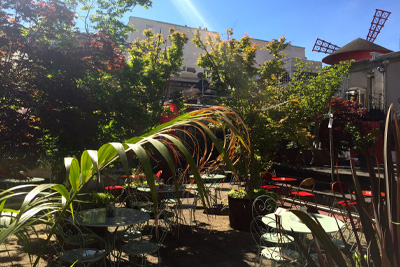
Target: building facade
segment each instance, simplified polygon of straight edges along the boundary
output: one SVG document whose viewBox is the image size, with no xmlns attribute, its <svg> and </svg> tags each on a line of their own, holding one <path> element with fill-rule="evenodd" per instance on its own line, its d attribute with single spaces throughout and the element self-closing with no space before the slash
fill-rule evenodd
<svg viewBox="0 0 400 267">
<path fill-rule="evenodd" d="M 347 99 L 355 99 L 362 103 L 367 109 L 371 116 L 378 115 L 385 115 L 390 105 L 393 104 L 393 110 L 400 112 L 400 52 L 391 52 L 393 53 L 382 54 L 372 53 L 371 58 L 355 61 L 350 68 L 350 75 L 347 81 L 343 84 L 341 95 Z M 382 117 L 376 119 L 382 119 Z"/>
</svg>

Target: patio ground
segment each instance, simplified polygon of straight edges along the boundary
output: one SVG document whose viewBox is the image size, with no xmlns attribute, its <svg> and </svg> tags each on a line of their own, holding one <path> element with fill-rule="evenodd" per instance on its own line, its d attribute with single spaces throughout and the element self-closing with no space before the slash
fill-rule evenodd
<svg viewBox="0 0 400 267">
<path fill-rule="evenodd" d="M 199 204 L 196 214 L 197 225 L 192 227 L 185 225 L 181 225 L 179 229 L 167 236 L 160 250 L 161 258 L 161 266 L 169 266 L 173 267 L 186 266 L 198 266 L 202 267 L 213 266 L 256 266 L 256 245 L 249 232 L 242 232 L 232 229 L 229 224 L 228 210 L 224 210 L 215 214 L 206 214 Z M 17 238 L 11 238 L 6 245 L 10 252 L 2 252 L 5 248 L 4 244 L 0 246 L 0 266 L 31 266 L 26 248 L 19 244 Z M 222 194 L 222 203 L 227 203 L 227 193 L 231 187 L 229 183 L 223 183 Z M 35 239 L 32 248 L 33 252 L 39 248 L 44 240 L 43 228 L 42 233 L 39 239 Z M 148 266 L 157 266 L 157 257 L 153 256 L 148 256 L 149 261 Z M 42 259 L 39 266 L 55 266 Z M 269 261 L 263 260 L 263 266 L 271 266 Z M 50 250 L 46 257 L 53 258 Z M 187 218 L 189 218 L 187 211 L 183 211 Z"/>
<path fill-rule="evenodd" d="M 160 251 L 161 255 L 161 266 L 199 266 L 203 267 L 212 266 L 254 266 L 256 250 L 256 245 L 249 232 L 242 232 L 232 229 L 229 224 L 228 210 L 222 211 L 219 215 L 211 214 L 205 214 L 203 208 L 198 207 L 196 214 L 197 226 L 180 225 L 179 230 L 167 236 Z M 11 238 L 7 243 L 7 247 L 11 252 L 0 252 L 0 266 L 31 266 L 26 248 L 21 245 L 16 238 Z M 43 233 L 39 239 L 35 239 L 32 248 L 34 253 L 39 247 L 40 248 L 45 236 Z M 227 201 L 226 196 L 229 189 L 229 183 L 225 183 L 222 192 L 223 201 Z M 157 266 L 157 258 L 152 256 L 148 257 L 149 262 L 148 266 Z M 40 266 L 53 266 L 48 262 L 41 259 Z M 0 251 L 6 248 L 2 244 Z M 264 266 L 271 266 L 266 261 Z M 47 254 L 51 259 L 51 251 Z"/>
</svg>

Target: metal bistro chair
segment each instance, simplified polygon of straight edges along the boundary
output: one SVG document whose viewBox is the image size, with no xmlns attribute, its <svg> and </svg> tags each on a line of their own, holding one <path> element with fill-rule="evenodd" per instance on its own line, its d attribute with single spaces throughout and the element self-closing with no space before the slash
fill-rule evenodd
<svg viewBox="0 0 400 267">
<path fill-rule="evenodd" d="M 153 203 L 149 195 L 147 194 L 136 191 L 133 191 L 129 193 L 123 201 L 122 203 L 124 204 L 126 208 L 131 208 L 140 210 L 150 214 L 151 217 L 153 214 Z"/>
<path fill-rule="evenodd" d="M 262 180 L 262 183 L 261 188 L 264 189 L 275 192 L 280 193 L 281 189 L 281 187 L 277 185 L 274 184 L 272 180 L 273 176 L 272 174 L 266 171 L 265 173 L 261 173 L 260 175 Z"/>
<path fill-rule="evenodd" d="M 172 187 L 173 191 L 167 195 L 167 198 L 162 200 L 162 204 L 166 205 L 170 205 L 170 206 L 175 212 L 177 220 L 182 219 L 186 223 L 186 219 L 182 211 L 187 209 L 189 212 L 189 223 L 196 222 L 195 214 L 197 207 L 197 203 L 198 197 L 197 190 L 186 191 L 187 185 L 183 183 L 184 180 L 182 176 L 177 176 L 177 181 L 176 185 L 173 177 L 169 177 L 167 184 Z M 193 195 L 193 198 L 188 196 L 191 192 Z M 174 187 L 178 185 L 178 188 Z M 177 195 L 177 194 L 179 194 L 179 199 Z M 183 175 L 183 173 L 180 174 Z M 175 190 L 178 189 L 178 191 Z"/>
<path fill-rule="evenodd" d="M 100 262 L 105 267 L 105 258 L 106 254 L 102 249 L 92 248 L 89 246 L 99 242 L 105 247 L 106 247 L 105 241 L 96 234 L 85 231 L 86 228 L 80 226 L 66 219 L 62 219 L 57 226 L 56 233 L 57 240 L 60 248 L 59 257 L 60 264 L 62 267 L 62 262 L 68 263 L 70 265 L 74 264 L 74 266 L 88 266 L 92 265 L 99 266 Z"/>
<path fill-rule="evenodd" d="M 252 212 L 253 218 L 257 216 L 264 215 L 275 212 L 278 206 L 276 200 L 272 197 L 268 195 L 261 195 L 254 200 L 252 206 Z"/>
<path fill-rule="evenodd" d="M 314 190 L 316 183 L 316 181 L 312 178 L 305 178 L 300 184 L 297 191 L 291 192 L 290 194 L 293 199 L 292 208 L 296 201 L 297 201 L 301 204 L 307 206 L 307 204 L 310 200 L 314 200 L 315 205 L 316 205 L 316 201 L 315 197 Z M 301 190 L 305 188 L 306 188 L 310 190 L 312 192 Z"/>
<path fill-rule="evenodd" d="M 330 211 L 332 217 L 335 213 L 336 213 L 340 215 L 343 219 L 344 222 L 348 222 L 350 220 L 349 211 L 353 214 L 357 214 L 357 202 L 353 200 L 347 185 L 342 182 L 338 181 L 337 181 L 332 184 L 332 192 L 334 196 L 334 199 Z M 346 198 L 346 194 L 347 195 L 351 196 L 350 197 L 349 201 L 348 199 L 339 200 L 339 198 L 343 198 L 343 194 Z"/>
<path fill-rule="evenodd" d="M 172 231 L 172 227 L 174 222 L 174 213 L 167 207 L 157 213 L 157 218 L 154 222 L 154 226 L 155 230 L 151 232 L 150 240 L 131 241 L 121 247 L 121 252 L 127 254 L 129 258 L 129 262 L 133 264 L 137 264 L 136 259 L 141 258 L 141 266 L 145 266 L 147 262 L 146 256 L 153 253 L 157 252 L 158 260 L 158 264 L 160 267 L 161 261 L 159 250 L 167 234 Z"/>
<path fill-rule="evenodd" d="M 338 181 L 332 184 L 332 191 L 334 195 L 334 200 L 331 209 L 330 216 L 339 215 L 341 220 L 345 222 L 345 226 L 337 232 L 332 235 L 332 240 L 339 249 L 345 249 L 346 244 L 353 248 L 354 248 L 356 243 L 355 237 L 357 233 L 357 235 L 360 240 L 362 236 L 361 231 L 361 225 L 357 209 L 357 202 L 352 199 L 350 191 L 347 186 L 347 185 L 342 182 Z M 343 193 L 346 197 L 346 195 L 350 195 L 350 200 L 345 199 L 343 200 L 339 200 L 338 197 L 343 198 Z M 353 222 L 355 228 L 354 230 L 351 221 Z"/>
<path fill-rule="evenodd" d="M 154 218 L 154 208 L 153 203 L 148 195 L 143 193 L 137 192 L 130 192 L 123 202 L 126 208 L 138 209 L 149 214 L 150 218 Z M 130 225 L 124 229 L 116 231 L 115 234 L 114 240 L 129 241 L 134 239 L 141 238 L 142 234 L 142 230 L 144 223 L 141 224 Z"/>
<path fill-rule="evenodd" d="M 294 238 L 286 233 L 277 223 L 276 221 L 267 217 L 258 216 L 252 219 L 250 230 L 253 238 L 257 245 L 257 257 L 259 261 L 259 264 L 261 267 L 263 258 L 270 260 L 273 267 L 277 263 L 280 265 L 285 263 L 289 264 L 298 260 L 299 256 L 299 253 L 288 247 L 294 242 Z"/>
</svg>

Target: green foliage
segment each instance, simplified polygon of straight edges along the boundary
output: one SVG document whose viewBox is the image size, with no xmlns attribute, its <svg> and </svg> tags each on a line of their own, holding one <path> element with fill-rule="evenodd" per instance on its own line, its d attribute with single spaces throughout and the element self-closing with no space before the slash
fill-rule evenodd
<svg viewBox="0 0 400 267">
<path fill-rule="evenodd" d="M 114 43 L 119 44 L 125 44 L 127 33 L 133 31 L 133 25 L 128 25 L 121 20 L 127 13 L 131 12 L 138 5 L 148 9 L 152 4 L 152 0 L 96 0 L 92 1 L 86 0 L 65 0 L 68 5 L 79 14 L 79 19 L 83 21 L 86 32 L 92 32 L 93 30 L 102 32 L 109 36 Z"/>
<path fill-rule="evenodd" d="M 165 161 L 172 174 L 176 173 L 176 165 L 173 160 L 178 154 L 185 161 L 193 174 L 201 201 L 205 207 L 211 207 L 206 190 L 200 177 L 200 173 L 208 163 L 209 155 L 203 155 L 204 147 L 207 147 L 207 143 L 201 142 L 191 133 L 182 129 L 189 126 L 195 127 L 201 136 L 209 136 L 223 161 L 230 170 L 234 171 L 232 162 L 237 161 L 237 155 L 228 151 L 235 150 L 235 146 L 239 143 L 247 150 L 249 146 L 245 126 L 240 118 L 230 108 L 216 107 L 184 114 L 173 120 L 155 128 L 151 131 L 141 136 L 132 138 L 124 143 L 107 143 L 98 150 L 85 150 L 82 154 L 80 160 L 71 157 L 65 158 L 66 176 L 66 186 L 58 184 L 26 185 L 13 188 L 0 192 L 0 212 L 7 211 L 17 213 L 16 218 L 11 222 L 10 227 L 0 228 L 0 243 L 4 242 L 12 235 L 17 235 L 21 233 L 29 226 L 41 223 L 50 225 L 51 230 L 48 234 L 47 243 L 51 239 L 57 229 L 56 224 L 71 213 L 73 215 L 73 203 L 89 180 L 96 179 L 100 182 L 100 173 L 118 159 L 120 159 L 128 176 L 130 172 L 128 164 L 128 155 L 133 155 L 139 160 L 145 174 L 147 182 L 152 194 L 155 212 L 158 210 L 157 194 L 155 188 L 155 180 L 153 174 L 152 157 L 157 150 L 160 156 L 159 161 Z M 204 121 L 219 125 L 222 121 L 230 130 L 229 139 L 234 142 L 225 142 L 228 137 L 224 135 L 222 142 L 218 140 L 209 128 L 205 125 Z M 18 210 L 7 208 L 6 201 L 17 196 L 26 197 Z M 36 266 L 46 246 L 44 245 L 42 251 L 37 256 L 34 266 Z M 185 142 L 185 138 L 196 141 L 193 145 Z M 57 220 L 53 222 L 53 214 L 57 214 Z M 189 135 L 182 137 L 182 133 Z M 15 190 L 22 190 L 16 194 Z M 177 178 L 173 175 L 175 182 Z M 212 149 L 209 153 L 213 153 Z"/>
<path fill-rule="evenodd" d="M 198 65 L 209 70 L 212 84 L 222 98 L 222 104 L 233 108 L 241 116 L 248 127 L 252 143 L 251 157 L 243 160 L 243 173 L 250 173 L 250 178 L 244 178 L 251 191 L 257 181 L 261 170 L 266 167 L 281 144 L 295 140 L 303 145 L 308 142 L 309 135 L 306 129 L 306 125 L 303 120 L 299 120 L 299 115 L 302 111 L 302 107 L 297 99 L 298 95 L 287 95 L 287 86 L 283 83 L 286 72 L 283 59 L 285 58 L 283 51 L 289 44 L 284 38 L 272 40 L 261 48 L 269 52 L 271 59 L 257 65 L 255 61 L 256 52 L 260 47 L 248 36 L 244 36 L 239 40 L 232 38 L 232 30 L 228 30 L 228 40 L 222 40 L 220 35 L 208 36 L 203 41 L 198 30 L 195 34 L 194 42 L 197 46 L 203 49 L 204 53 L 199 56 Z"/>
<path fill-rule="evenodd" d="M 183 63 L 183 49 L 188 40 L 186 34 L 170 29 L 170 35 L 167 37 L 169 45 L 165 45 L 167 41 L 162 34 L 154 34 L 150 29 L 143 32 L 146 38 L 142 40 L 136 40 L 128 50 L 130 57 L 127 67 L 122 70 L 118 75 L 118 91 L 114 100 L 116 104 L 109 114 L 108 118 L 112 118 L 113 123 L 115 128 L 122 131 L 124 138 L 132 134 L 132 122 L 139 126 L 137 132 L 142 133 L 159 124 L 159 120 L 164 111 L 164 104 L 168 93 L 167 88 L 168 83 L 171 76 L 178 73 L 180 68 Z M 122 110 L 129 107 L 129 113 Z M 121 111 L 116 114 L 115 110 Z"/>
<path fill-rule="evenodd" d="M 107 97 L 114 89 L 111 85 L 110 74 L 124 66 L 124 57 L 120 50 L 116 49 L 109 37 L 102 33 L 80 33 L 74 27 L 74 13 L 61 1 L 12 1 L 6 0 L 0 2 L 0 31 L 4 34 L 0 35 L 0 55 L 2 59 L 0 66 L 0 119 L 4 128 L 1 132 L 1 139 L 8 142 L 0 147 L 5 158 L 1 158 L 0 165 L 12 166 L 6 161 L 20 161 L 21 165 L 16 166 L 17 171 L 24 168 L 24 164 L 29 163 L 29 167 L 38 163 L 38 159 L 52 163 L 60 169 L 64 155 L 76 155 L 85 148 L 100 145 L 99 129 L 108 124 L 98 111 L 106 105 Z M 20 154 L 11 152 L 16 149 L 26 155 L 21 162 Z M 16 132 L 9 138 L 4 134 L 11 131 Z"/>
<path fill-rule="evenodd" d="M 228 194 L 229 197 L 237 199 L 249 199 L 253 200 L 262 195 L 267 195 L 272 197 L 276 200 L 278 198 L 278 194 L 275 192 L 270 191 L 263 189 L 256 189 L 251 191 L 239 190 L 231 190 Z"/>
<path fill-rule="evenodd" d="M 348 123 L 345 128 L 345 132 L 351 136 L 351 141 L 352 145 L 351 147 L 355 152 L 359 153 L 363 153 L 363 154 L 371 148 L 374 147 L 378 139 L 379 129 L 373 129 L 372 132 L 366 134 L 362 134 L 360 130 L 355 126 L 349 123 Z"/>
<path fill-rule="evenodd" d="M 116 202 L 116 200 L 115 196 L 108 192 L 104 193 L 92 192 L 90 193 L 89 194 L 89 201 L 91 201 L 91 208 L 97 207 L 98 208 L 105 208 L 108 203 L 112 202 Z"/>
<path fill-rule="evenodd" d="M 323 119 L 322 115 L 327 113 L 329 108 L 328 104 L 331 100 L 335 93 L 341 86 L 343 78 L 347 77 L 351 61 L 344 62 L 328 67 L 324 67 L 315 75 L 311 75 L 311 71 L 309 67 L 306 63 L 297 60 L 295 77 L 292 80 L 285 93 L 287 95 L 293 97 L 298 100 L 301 107 L 301 109 L 297 111 L 296 116 L 299 121 L 307 122 L 309 126 L 311 123 L 315 126 L 310 130 L 318 144 L 319 138 L 318 133 L 320 124 Z"/>
<path fill-rule="evenodd" d="M 119 33 L 103 29 L 117 21 L 122 14 L 137 5 L 150 6 L 151 1 L 96 1 L 92 3 L 85 1 L 24 1 L 20 2 L 5 0 L 0 3 L 0 53 L 2 60 L 0 64 L 0 151 L 0 176 L 17 175 L 21 169 L 31 168 L 40 162 L 51 163 L 55 175 L 59 178 L 64 176 L 62 160 L 65 155 L 79 155 L 80 151 L 92 147 L 97 147 L 108 141 L 123 140 L 133 136 L 142 134 L 158 124 L 163 109 L 166 86 L 171 75 L 177 73 L 183 60 L 183 47 L 187 40 L 186 35 L 172 30 L 168 38 L 171 44 L 167 47 L 163 36 L 146 31 L 147 38 L 143 42 L 137 41 L 130 50 L 132 57 L 128 67 L 125 61 L 125 55 L 113 44 Z M 98 17 L 93 25 L 97 29 L 102 28 L 101 32 L 88 31 L 84 34 L 73 27 L 76 19 L 73 11 L 77 6 L 86 9 L 99 8 Z"/>
</svg>

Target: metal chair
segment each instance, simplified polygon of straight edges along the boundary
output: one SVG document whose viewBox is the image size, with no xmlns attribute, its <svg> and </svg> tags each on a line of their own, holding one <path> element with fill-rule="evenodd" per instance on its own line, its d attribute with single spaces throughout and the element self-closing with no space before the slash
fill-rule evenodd
<svg viewBox="0 0 400 267">
<path fill-rule="evenodd" d="M 307 204 L 310 199 L 313 199 L 316 206 L 316 201 L 315 197 L 314 190 L 316 183 L 316 181 L 312 178 L 305 178 L 300 184 L 297 191 L 291 192 L 290 194 L 294 201 L 292 202 L 295 203 L 297 199 L 298 203 L 303 203 L 304 205 L 308 205 Z M 301 190 L 306 188 L 308 189 L 312 192 L 306 191 Z"/>
<path fill-rule="evenodd" d="M 342 182 L 338 181 L 337 181 L 332 184 L 332 192 L 334 196 L 334 199 L 330 210 L 331 210 L 329 215 L 334 216 L 334 214 L 338 214 L 342 217 L 344 222 L 349 222 L 351 213 L 353 214 L 357 214 L 357 202 L 353 200 L 351 196 L 350 191 L 347 186 L 347 185 Z M 350 200 L 346 199 L 346 198 L 349 194 L 350 198 Z M 338 198 L 342 198 L 344 200 L 339 200 Z"/>
<path fill-rule="evenodd" d="M 169 204 L 172 206 L 170 206 L 175 212 L 177 220 L 182 219 L 186 222 L 186 220 L 183 215 L 182 210 L 189 210 L 189 217 L 190 215 L 189 221 L 190 223 L 195 222 L 196 218 L 195 219 L 195 214 L 197 207 L 197 203 L 198 197 L 197 190 L 190 190 L 194 197 L 188 197 L 190 192 L 181 191 L 181 187 L 185 189 L 187 185 L 182 183 L 184 181 L 181 177 L 177 177 L 178 180 L 176 184 L 172 177 L 167 181 L 172 187 L 179 186 L 178 191 L 173 191 L 167 199 L 163 199 L 162 202 L 165 206 Z M 178 199 L 177 194 L 180 194 Z M 185 198 L 185 193 L 187 194 Z M 186 202 L 183 201 L 186 200 Z"/>
<path fill-rule="evenodd" d="M 121 252 L 127 254 L 129 258 L 129 263 L 136 263 L 136 259 L 139 257 L 141 260 L 141 266 L 145 266 L 147 262 L 146 256 L 153 253 L 157 252 L 158 260 L 159 267 L 161 263 L 160 253 L 159 255 L 159 249 L 163 242 L 167 234 L 172 231 L 172 227 L 174 222 L 174 214 L 168 207 L 158 212 L 154 225 L 155 231 L 151 231 L 152 235 L 151 236 L 152 240 L 148 240 L 132 241 L 122 246 Z"/>
<path fill-rule="evenodd" d="M 267 172 L 260 174 L 262 181 L 262 183 L 261 188 L 264 189 L 277 192 L 278 193 L 280 192 L 281 188 L 280 186 L 274 184 L 272 180 L 273 176 L 271 173 Z"/>
<path fill-rule="evenodd" d="M 171 207 L 174 209 L 178 219 L 179 218 L 182 216 L 183 220 L 186 222 L 185 216 L 183 214 L 182 210 L 188 210 L 189 212 L 189 222 L 191 226 L 192 224 L 191 225 L 192 222 L 196 223 L 196 219 L 195 212 L 196 214 L 198 195 L 196 194 L 194 194 L 193 198 L 193 202 L 189 202 L 183 203 L 182 199 L 180 199 L 180 201 Z M 190 198 L 183 198 L 186 199 L 188 202 Z"/>
<path fill-rule="evenodd" d="M 129 193 L 123 201 L 122 203 L 124 203 L 126 208 L 131 208 L 140 210 L 149 213 L 151 217 L 153 214 L 153 203 L 151 199 L 148 194 L 143 193 L 135 191 L 133 191 Z"/>
<path fill-rule="evenodd" d="M 276 200 L 272 197 L 268 195 L 261 195 L 254 200 L 252 204 L 252 212 L 253 218 L 257 216 L 266 215 L 266 214 L 275 212 L 278 206 Z"/>
<path fill-rule="evenodd" d="M 346 184 L 339 181 L 337 181 L 332 184 L 332 192 L 334 195 L 334 199 L 332 205 L 330 209 L 330 216 L 335 217 L 340 216 L 341 220 L 345 222 L 345 226 L 337 232 L 332 235 L 332 240 L 337 247 L 342 250 L 346 248 L 346 246 L 354 250 L 356 243 L 356 234 L 359 239 L 362 238 L 360 218 L 359 219 L 357 208 L 357 202 L 353 200 L 352 195 Z M 350 195 L 350 199 L 345 198 Z"/>
<path fill-rule="evenodd" d="M 92 233 L 87 229 L 76 224 L 66 219 L 61 219 L 56 230 L 56 239 L 60 249 L 59 256 L 60 265 L 64 262 L 69 264 L 88 266 L 92 265 L 99 266 L 100 262 L 105 266 L 105 258 L 106 254 L 103 250 L 96 248 L 91 248 L 90 246 L 100 242 L 103 247 L 107 247 L 105 241 L 96 234 Z"/>
<path fill-rule="evenodd" d="M 286 234 L 276 221 L 262 216 L 258 216 L 253 219 L 251 223 L 250 230 L 252 236 L 257 245 L 257 256 L 261 267 L 262 263 L 263 258 L 270 260 L 273 267 L 277 263 L 279 264 L 295 262 L 299 257 L 299 253 L 294 250 L 289 248 L 289 245 L 294 242 L 294 238 L 291 236 Z"/>
</svg>

